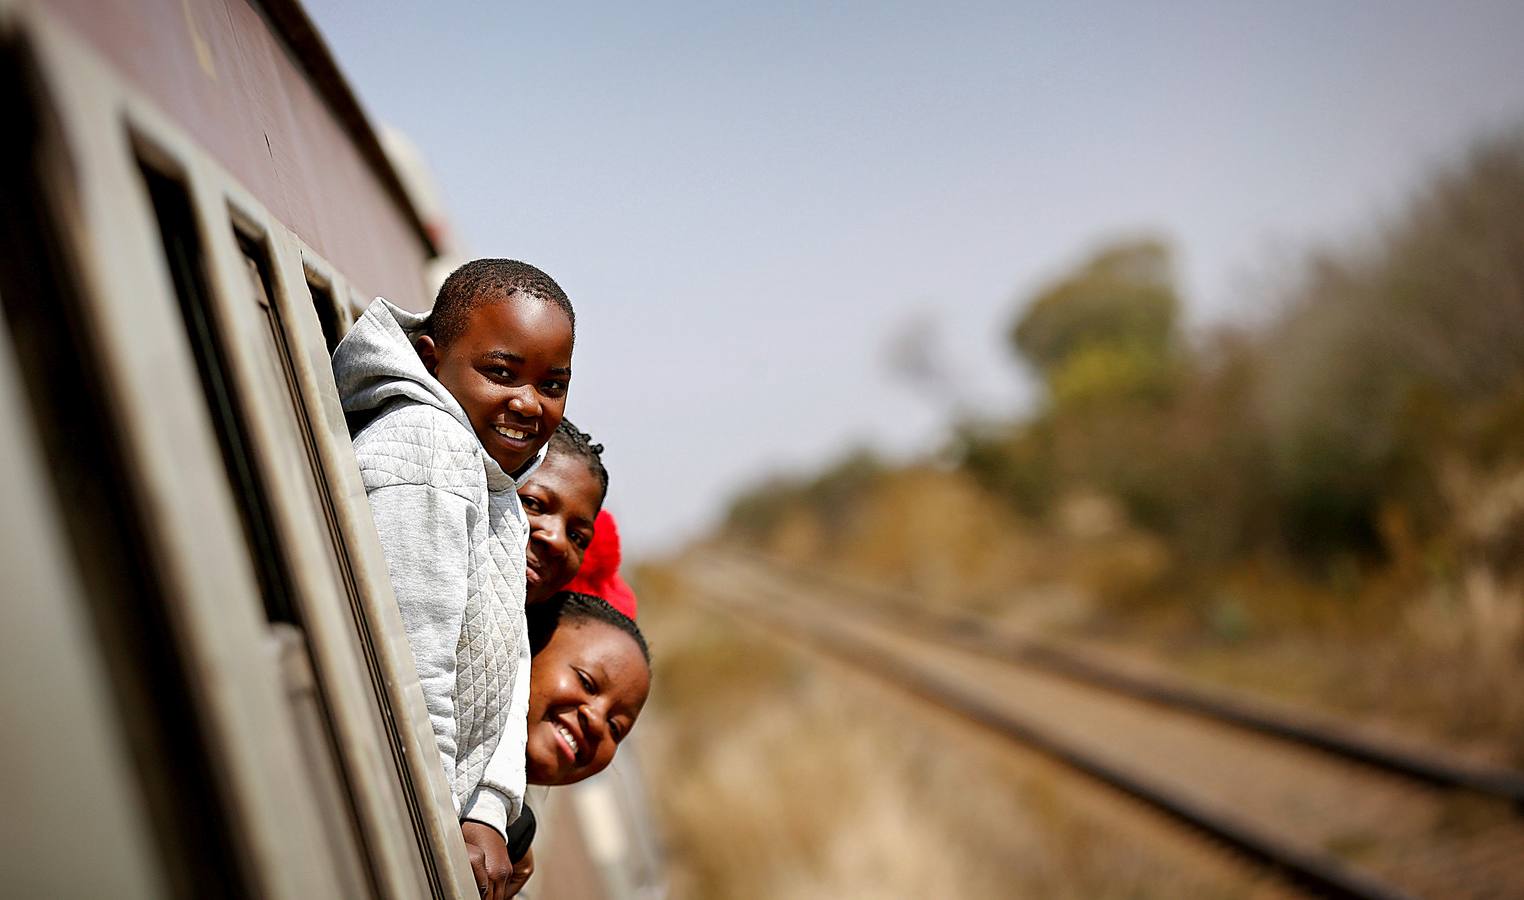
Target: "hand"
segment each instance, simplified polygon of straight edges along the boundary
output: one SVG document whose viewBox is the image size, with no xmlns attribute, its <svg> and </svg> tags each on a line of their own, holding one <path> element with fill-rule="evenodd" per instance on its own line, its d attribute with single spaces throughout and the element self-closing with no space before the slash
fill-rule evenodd
<svg viewBox="0 0 1524 900">
<path fill-rule="evenodd" d="M 532 849 L 526 852 L 525 856 L 512 866 L 512 871 L 508 881 L 506 896 L 511 897 L 516 895 L 532 876 L 534 868 L 534 857 Z"/>
<path fill-rule="evenodd" d="M 510 861 L 505 839 L 500 832 L 488 825 L 472 821 L 461 822 L 462 835 L 466 845 L 473 873 L 480 895 L 487 900 L 505 900 L 517 892 L 517 888 L 509 892 L 509 878 L 515 871 Z"/>
</svg>

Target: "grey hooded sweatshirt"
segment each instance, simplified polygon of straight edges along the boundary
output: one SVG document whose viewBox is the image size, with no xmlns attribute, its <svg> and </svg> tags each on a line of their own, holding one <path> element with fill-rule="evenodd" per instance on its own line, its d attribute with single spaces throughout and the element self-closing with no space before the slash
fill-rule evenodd
<svg viewBox="0 0 1524 900">
<path fill-rule="evenodd" d="M 368 419 L 354 436 L 354 448 L 429 711 L 444 771 L 460 818 L 481 821 L 502 831 L 520 812 L 524 795 L 530 654 L 524 614 L 527 517 L 515 492 L 543 458 L 544 450 L 515 480 L 485 453 L 461 405 L 424 367 L 412 344 L 426 320 L 377 297 L 336 349 L 333 364 L 342 405 L 352 424 Z"/>
</svg>

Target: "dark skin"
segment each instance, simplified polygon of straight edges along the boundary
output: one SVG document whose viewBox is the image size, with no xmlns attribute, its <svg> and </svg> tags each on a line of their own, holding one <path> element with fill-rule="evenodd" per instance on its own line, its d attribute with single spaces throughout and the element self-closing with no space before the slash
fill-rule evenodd
<svg viewBox="0 0 1524 900">
<path fill-rule="evenodd" d="M 529 542 L 526 554 L 526 604 L 536 604 L 550 598 L 575 576 L 594 533 L 594 522 L 603 498 L 601 485 L 583 460 L 570 454 L 552 452 L 518 492 L 530 524 Z"/>
<path fill-rule="evenodd" d="M 526 773 L 531 784 L 571 784 L 596 774 L 612 762 L 618 744 L 635 724 L 649 692 L 650 670 L 635 643 L 627 634 L 604 622 L 572 619 L 557 627 L 548 644 L 534 656 L 531 678 L 531 729 L 526 754 Z M 533 850 L 511 868 L 509 897 L 518 892 L 534 871 Z M 574 752 L 564 736 L 557 734 L 557 725 L 567 728 L 578 747 Z"/>
<path fill-rule="evenodd" d="M 528 735 L 526 745 L 526 775 L 531 784 L 560 785 L 576 783 L 606 768 L 615 755 L 617 745 L 633 727 L 649 694 L 650 670 L 633 638 L 607 622 L 575 619 L 562 622 L 532 661 Z"/>
<path fill-rule="evenodd" d="M 510 888 L 508 896 L 513 896 L 517 894 L 532 876 L 534 869 L 534 857 L 532 849 L 526 850 L 524 857 L 514 864 L 508 883 Z"/>
<path fill-rule="evenodd" d="M 572 324 L 564 312 L 553 304 L 530 297 L 517 295 L 473 309 L 464 330 L 443 346 L 427 335 L 418 338 L 414 346 L 426 368 L 461 405 L 486 453 L 508 474 L 516 474 L 532 461 L 554 432 L 563 417 L 571 378 Z"/>
<path fill-rule="evenodd" d="M 505 839 L 494 827 L 474 821 L 461 822 L 462 834 L 479 893 L 488 900 L 505 900 L 518 892 L 518 887 L 509 892 L 510 879 L 513 873 L 513 866 L 510 860 Z"/>
<path fill-rule="evenodd" d="M 532 849 L 526 851 L 525 856 L 516 863 L 510 862 L 507 849 L 496 829 L 482 823 L 467 821 L 462 823 L 462 831 L 477 887 L 481 896 L 493 900 L 505 900 L 518 894 L 533 874 L 534 866 Z"/>
<path fill-rule="evenodd" d="M 602 487 L 597 478 L 583 461 L 572 455 L 551 454 L 518 492 L 530 522 L 526 604 L 542 602 L 563 588 L 577 573 L 594 532 L 594 522 L 604 497 Z M 513 867 L 508 880 L 510 896 L 516 895 L 534 872 L 534 855 L 532 848 Z"/>
<path fill-rule="evenodd" d="M 417 339 L 415 348 L 429 373 L 438 380 L 461 406 L 485 452 L 507 473 L 514 475 L 526 467 L 548 441 L 563 417 L 571 377 L 572 323 L 559 307 L 532 297 L 515 295 L 473 309 L 462 332 L 442 346 L 427 334 Z M 460 825 L 477 883 L 491 900 L 505 900 L 519 889 L 508 890 L 514 872 L 503 835 L 489 825 L 468 821 Z"/>
</svg>

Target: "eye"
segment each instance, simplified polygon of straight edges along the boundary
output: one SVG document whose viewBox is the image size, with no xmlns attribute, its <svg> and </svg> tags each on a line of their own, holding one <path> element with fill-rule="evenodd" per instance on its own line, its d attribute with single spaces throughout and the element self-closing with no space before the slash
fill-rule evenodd
<svg viewBox="0 0 1524 900">
<path fill-rule="evenodd" d="M 564 395 L 568 389 L 568 382 L 564 380 L 549 380 L 541 384 L 541 392 L 549 396 L 554 396 L 558 397 Z"/>
<path fill-rule="evenodd" d="M 486 374 L 494 379 L 506 381 L 512 380 L 513 374 L 511 370 L 501 366 L 490 366 L 481 370 Z"/>
<path fill-rule="evenodd" d="M 539 500 L 531 496 L 525 495 L 520 495 L 521 503 L 528 512 L 538 512 L 542 509 L 542 505 Z"/>
<path fill-rule="evenodd" d="M 576 531 L 571 534 L 572 543 L 581 549 L 586 549 L 589 545 L 591 541 L 591 535 L 584 532 Z"/>
<path fill-rule="evenodd" d="M 591 693 L 596 693 L 596 685 L 588 675 L 581 670 L 575 670 L 582 686 L 586 690 Z"/>
<path fill-rule="evenodd" d="M 612 735 L 616 743 L 623 739 L 627 731 L 627 727 L 622 723 L 617 721 L 610 723 Z"/>
</svg>

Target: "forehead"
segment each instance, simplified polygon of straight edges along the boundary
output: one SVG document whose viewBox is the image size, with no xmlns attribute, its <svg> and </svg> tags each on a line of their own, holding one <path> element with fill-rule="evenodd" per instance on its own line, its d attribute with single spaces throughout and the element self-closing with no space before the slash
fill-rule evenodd
<svg viewBox="0 0 1524 900">
<path fill-rule="evenodd" d="M 565 312 L 554 303 L 530 296 L 516 294 L 506 298 L 490 300 L 475 306 L 469 310 L 462 330 L 455 342 L 471 352 L 502 350 L 526 357 L 544 358 L 547 363 L 569 365 L 572 349 L 572 325 Z"/>
<path fill-rule="evenodd" d="M 601 486 L 584 460 L 570 453 L 550 453 L 525 485 L 526 489 L 537 489 L 555 493 L 563 502 L 586 507 L 585 511 L 590 521 L 595 514 L 601 492 Z"/>
<path fill-rule="evenodd" d="M 542 654 L 551 654 L 570 663 L 603 669 L 612 683 L 611 690 L 628 695 L 623 698 L 637 710 L 643 705 L 649 686 L 650 672 L 637 644 L 629 634 L 609 623 L 593 619 L 576 619 L 564 623 L 557 628 Z"/>
</svg>

